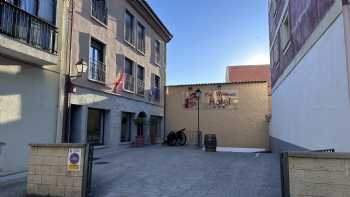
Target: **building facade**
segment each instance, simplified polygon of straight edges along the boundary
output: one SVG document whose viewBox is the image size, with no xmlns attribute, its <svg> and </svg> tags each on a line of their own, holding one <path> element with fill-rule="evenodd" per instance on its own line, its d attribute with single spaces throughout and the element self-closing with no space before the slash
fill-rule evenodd
<svg viewBox="0 0 350 197">
<path fill-rule="evenodd" d="M 87 71 L 80 77 L 72 79 L 73 87 L 69 96 L 70 109 L 69 128 L 64 138 L 70 142 L 84 142 L 98 145 L 117 146 L 121 144 L 128 144 L 135 141 L 136 136 L 143 136 L 146 143 L 153 143 L 162 142 L 164 123 L 164 88 L 166 77 L 165 73 L 166 67 L 166 45 L 173 37 L 164 25 L 144 0 L 78 0 L 72 5 L 71 26 L 72 30 L 71 41 L 72 49 L 68 52 L 72 66 L 82 58 L 87 64 Z M 145 117 L 146 121 L 141 130 L 136 126 L 135 121 L 138 117 Z M 75 75 L 76 71 L 75 67 L 71 66 L 71 74 Z"/>
<path fill-rule="evenodd" d="M 218 147 L 226 147 L 234 148 L 238 151 L 261 151 L 269 149 L 268 134 L 268 121 L 265 117 L 269 114 L 268 107 L 268 86 L 266 81 L 251 81 L 247 82 L 223 83 L 176 85 L 166 87 L 166 132 L 175 131 L 186 128 L 187 144 L 197 144 L 197 133 L 198 129 L 203 132 L 202 138 L 206 134 L 216 134 Z M 197 89 L 202 92 L 199 101 L 199 124 L 198 121 L 198 98 L 196 94 Z"/>
<path fill-rule="evenodd" d="M 244 65 L 238 66 L 240 65 L 234 66 L 228 66 L 226 69 L 226 82 L 229 83 L 241 82 L 258 81 L 266 81 L 268 84 L 268 95 L 269 100 L 268 104 L 270 113 L 271 111 L 271 77 L 270 66 L 267 64 L 263 64 L 261 65 Z"/>
<path fill-rule="evenodd" d="M 348 119 L 350 115 L 349 82 L 349 1 L 325 0 L 319 1 L 307 0 L 303 1 L 295 0 L 269 0 L 269 22 L 272 83 L 272 117 L 270 127 L 271 146 L 274 151 L 297 150 L 309 150 L 333 148 L 337 151 L 350 151 L 350 146 L 348 142 L 350 126 Z"/>
<path fill-rule="evenodd" d="M 65 16 L 67 15 L 68 1 L 44 0 L 6 0 L 0 2 L 0 115 L 0 177 L 24 171 L 26 170 L 29 148 L 28 143 L 53 143 L 60 142 L 61 136 L 63 113 L 63 101 L 65 85 L 64 75 L 65 73 L 65 64 L 64 53 L 66 45 L 66 33 Z"/>
</svg>

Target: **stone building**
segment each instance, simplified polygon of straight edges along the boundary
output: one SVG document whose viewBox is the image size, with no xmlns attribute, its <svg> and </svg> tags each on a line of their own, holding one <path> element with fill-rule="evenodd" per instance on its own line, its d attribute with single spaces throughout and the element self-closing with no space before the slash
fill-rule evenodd
<svg viewBox="0 0 350 197">
<path fill-rule="evenodd" d="M 146 143 L 156 143 L 162 141 L 164 121 L 164 98 L 163 94 L 166 77 L 165 73 L 166 67 L 166 46 L 173 36 L 150 7 L 145 0 L 79 0 L 74 2 L 70 23 L 72 29 L 71 40 L 72 49 L 68 52 L 72 66 L 82 58 L 87 64 L 87 70 L 79 77 L 73 79 L 71 91 L 69 98 L 69 116 L 68 129 L 64 135 L 65 141 L 91 143 L 97 145 L 117 146 L 121 144 L 128 144 L 134 142 L 136 136 L 143 136 Z M 136 126 L 135 121 L 139 116 L 147 118 L 140 131 Z M 70 66 L 72 75 L 76 74 L 76 67 Z"/>
<path fill-rule="evenodd" d="M 272 116 L 270 128 L 271 143 L 273 151 L 298 150 L 309 150 L 335 148 L 336 151 L 350 151 L 349 136 L 350 125 L 348 118 L 350 114 L 350 94 L 349 85 L 350 57 L 349 0 L 332 0 L 306 1 L 294 0 L 269 0 L 269 20 L 272 85 Z"/>
<path fill-rule="evenodd" d="M 65 85 L 65 66 L 65 60 L 64 55 L 66 44 L 66 31 L 65 18 L 67 15 L 68 1 L 64 0 L 4 0 L 0 2 L 0 177 L 25 171 L 26 170 L 29 148 L 28 143 L 53 143 L 61 141 L 61 137 L 63 113 L 63 101 Z"/>
<path fill-rule="evenodd" d="M 185 128 L 188 144 L 197 144 L 197 133 L 198 129 L 203 132 L 203 136 L 208 133 L 212 134 L 216 134 L 217 138 L 218 147 L 233 148 L 237 151 L 258 151 L 269 150 L 268 133 L 268 122 L 266 117 L 269 113 L 268 108 L 268 83 L 265 81 L 245 81 L 247 82 L 224 83 L 193 84 L 166 86 L 166 132 L 175 131 Z M 201 95 L 199 99 L 199 126 L 198 123 L 198 98 L 196 94 L 197 89 L 201 91 Z"/>
</svg>

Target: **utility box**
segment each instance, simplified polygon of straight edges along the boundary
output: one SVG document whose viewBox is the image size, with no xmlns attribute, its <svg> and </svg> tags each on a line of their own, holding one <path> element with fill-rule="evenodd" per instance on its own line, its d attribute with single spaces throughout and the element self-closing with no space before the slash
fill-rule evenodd
<svg viewBox="0 0 350 197">
<path fill-rule="evenodd" d="M 92 158 L 89 157 L 89 145 L 85 144 L 30 144 L 31 149 L 30 152 L 30 159 L 28 165 L 27 192 L 27 196 L 51 196 L 74 197 L 84 197 L 87 195 L 91 174 L 91 164 Z"/>
</svg>

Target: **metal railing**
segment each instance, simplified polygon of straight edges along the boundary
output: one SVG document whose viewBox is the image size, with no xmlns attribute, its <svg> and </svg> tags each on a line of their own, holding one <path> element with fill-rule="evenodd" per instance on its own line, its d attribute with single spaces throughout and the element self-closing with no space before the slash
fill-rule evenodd
<svg viewBox="0 0 350 197">
<path fill-rule="evenodd" d="M 153 95 L 152 93 L 153 97 L 153 100 L 157 102 L 161 101 L 160 100 L 160 88 L 153 88 L 152 92 L 153 90 Z"/>
<path fill-rule="evenodd" d="M 134 76 L 129 74 L 125 73 L 124 88 L 125 90 L 129 91 L 134 92 L 134 87 L 135 83 L 134 80 Z"/>
<path fill-rule="evenodd" d="M 331 149 L 327 149 L 313 150 L 309 152 L 335 152 L 335 149 L 333 148 L 329 148 Z"/>
<path fill-rule="evenodd" d="M 144 91 L 145 93 L 144 88 L 144 81 L 140 79 L 137 79 L 137 94 L 142 95 L 144 95 Z"/>
<path fill-rule="evenodd" d="M 105 63 L 94 60 L 90 60 L 89 68 L 88 73 L 88 78 L 91 80 L 102 82 L 104 83 L 105 81 L 105 66 L 106 68 Z"/>
<path fill-rule="evenodd" d="M 41 49 L 53 54 L 57 54 L 57 28 L 41 19 L 23 10 L 16 6 L 4 1 L 0 1 L 0 33 L 5 34 L 8 36 L 12 37 L 19 41 L 26 43 L 33 47 Z"/>
<path fill-rule="evenodd" d="M 108 11 L 106 5 L 105 0 L 92 0 L 92 16 L 93 16 L 105 24 L 107 24 L 107 17 Z"/>
</svg>

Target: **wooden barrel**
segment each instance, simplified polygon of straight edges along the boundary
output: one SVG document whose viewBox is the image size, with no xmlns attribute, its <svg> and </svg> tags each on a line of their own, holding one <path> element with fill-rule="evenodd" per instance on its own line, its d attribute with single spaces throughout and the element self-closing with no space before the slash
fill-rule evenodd
<svg viewBox="0 0 350 197">
<path fill-rule="evenodd" d="M 206 134 L 204 138 L 205 150 L 208 152 L 216 152 L 217 142 L 216 135 L 214 134 Z"/>
</svg>

